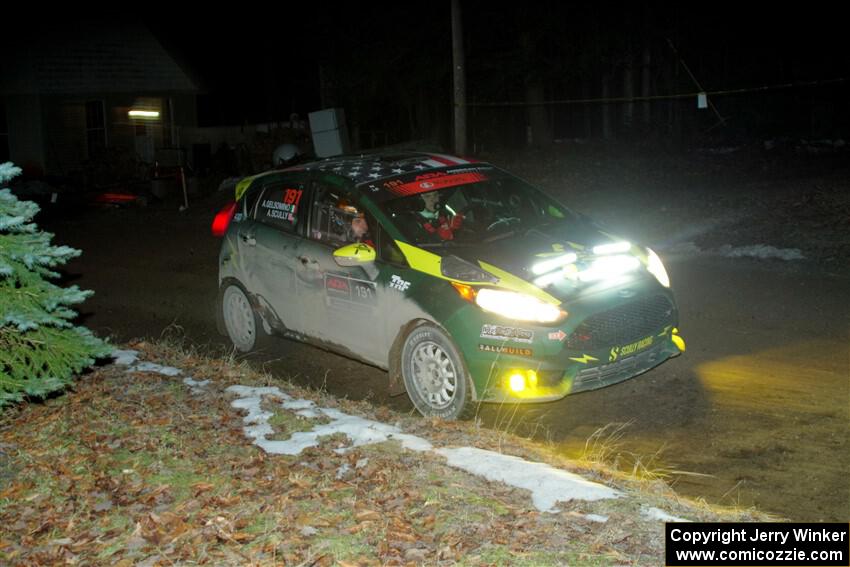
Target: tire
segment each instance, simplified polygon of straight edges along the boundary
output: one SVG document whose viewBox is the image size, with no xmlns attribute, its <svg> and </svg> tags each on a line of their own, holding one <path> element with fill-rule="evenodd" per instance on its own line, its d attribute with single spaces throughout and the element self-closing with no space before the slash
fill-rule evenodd
<svg viewBox="0 0 850 567">
<path fill-rule="evenodd" d="M 458 350 L 449 336 L 435 325 L 425 323 L 412 329 L 405 339 L 400 356 L 402 375 L 408 395 L 416 408 L 424 416 L 452 420 L 460 418 L 466 409 L 470 396 L 470 390 L 468 374 Z"/>
<path fill-rule="evenodd" d="M 266 335 L 261 317 L 257 315 L 245 290 L 239 284 L 229 283 L 224 289 L 221 295 L 220 310 L 226 332 L 234 346 L 239 352 L 247 353 L 256 350 L 265 341 Z"/>
</svg>

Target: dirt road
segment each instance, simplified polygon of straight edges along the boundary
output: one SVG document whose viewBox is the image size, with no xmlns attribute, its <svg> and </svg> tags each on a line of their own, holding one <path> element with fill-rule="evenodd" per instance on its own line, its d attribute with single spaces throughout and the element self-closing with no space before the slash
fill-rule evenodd
<svg viewBox="0 0 850 567">
<path fill-rule="evenodd" d="M 617 440 L 607 439 L 608 456 L 627 468 L 635 459 L 654 468 L 697 474 L 672 474 L 671 480 L 682 494 L 724 504 L 750 505 L 800 521 L 846 521 L 850 503 L 850 446 L 850 301 L 850 278 L 816 270 L 804 263 L 791 264 L 696 255 L 666 258 L 681 309 L 681 329 L 689 347 L 687 353 L 636 379 L 603 390 L 576 395 L 554 403 L 532 406 L 483 406 L 479 415 L 488 426 L 534 435 L 575 456 L 594 432 L 612 424 L 628 423 Z M 181 215 L 172 207 L 94 211 L 45 223 L 57 236 L 57 242 L 84 249 L 84 255 L 67 265 L 68 281 L 97 292 L 83 307 L 83 323 L 98 333 L 123 340 L 135 337 L 160 337 L 163 332 L 182 334 L 194 345 L 214 349 L 228 346 L 217 334 L 213 318 L 218 241 L 208 235 L 212 204 L 208 199 Z M 274 350 L 251 357 L 252 362 L 279 376 L 355 399 L 367 398 L 402 411 L 413 411 L 406 397 L 388 398 L 385 391 L 386 375 L 378 369 L 282 339 Z"/>
</svg>

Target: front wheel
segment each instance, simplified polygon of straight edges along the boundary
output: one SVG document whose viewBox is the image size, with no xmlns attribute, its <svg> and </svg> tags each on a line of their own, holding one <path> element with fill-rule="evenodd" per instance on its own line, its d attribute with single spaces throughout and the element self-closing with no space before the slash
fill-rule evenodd
<svg viewBox="0 0 850 567">
<path fill-rule="evenodd" d="M 255 312 L 244 290 L 239 285 L 231 283 L 227 285 L 221 296 L 221 310 L 225 329 L 229 338 L 238 351 L 246 353 L 256 349 L 265 335 L 261 319 Z"/>
<path fill-rule="evenodd" d="M 451 338 L 442 330 L 432 324 L 423 324 L 413 329 L 405 339 L 401 354 L 402 375 L 408 395 L 416 408 L 422 415 L 439 417 L 452 420 L 460 417 L 466 408 L 469 397 L 469 380 L 460 355 Z"/>
</svg>

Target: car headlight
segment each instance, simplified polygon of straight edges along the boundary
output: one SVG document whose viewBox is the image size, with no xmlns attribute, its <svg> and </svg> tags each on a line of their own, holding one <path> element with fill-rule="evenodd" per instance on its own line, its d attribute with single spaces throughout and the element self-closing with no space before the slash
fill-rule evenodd
<svg viewBox="0 0 850 567">
<path fill-rule="evenodd" d="M 640 266 L 640 262 L 636 257 L 629 255 L 613 255 L 611 256 L 602 256 L 595 259 L 588 268 L 578 273 L 579 279 L 584 282 L 613 279 L 636 269 Z"/>
<path fill-rule="evenodd" d="M 484 310 L 512 319 L 526 321 L 532 321 L 542 323 L 553 323 L 563 318 L 567 314 L 557 306 L 540 300 L 529 295 L 515 292 L 485 288 L 477 291 L 475 298 L 475 303 Z"/>
<path fill-rule="evenodd" d="M 648 258 L 647 269 L 658 281 L 663 286 L 669 288 L 670 286 L 670 282 L 669 277 L 663 263 L 657 254 L 651 249 L 647 247 Z"/>
</svg>

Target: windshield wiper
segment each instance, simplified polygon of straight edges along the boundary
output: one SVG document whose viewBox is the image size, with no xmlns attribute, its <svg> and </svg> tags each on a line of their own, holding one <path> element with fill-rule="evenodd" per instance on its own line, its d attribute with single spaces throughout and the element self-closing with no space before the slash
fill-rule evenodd
<svg viewBox="0 0 850 567">
<path fill-rule="evenodd" d="M 489 243 L 497 241 L 515 235 L 515 231 L 512 230 L 507 232 L 495 235 L 485 239 L 480 242 L 484 243 Z"/>
<path fill-rule="evenodd" d="M 433 242 L 423 243 L 417 244 L 418 247 L 423 248 L 433 248 L 450 247 L 454 247 L 459 245 L 450 239 L 445 241 L 437 242 Z"/>
</svg>

